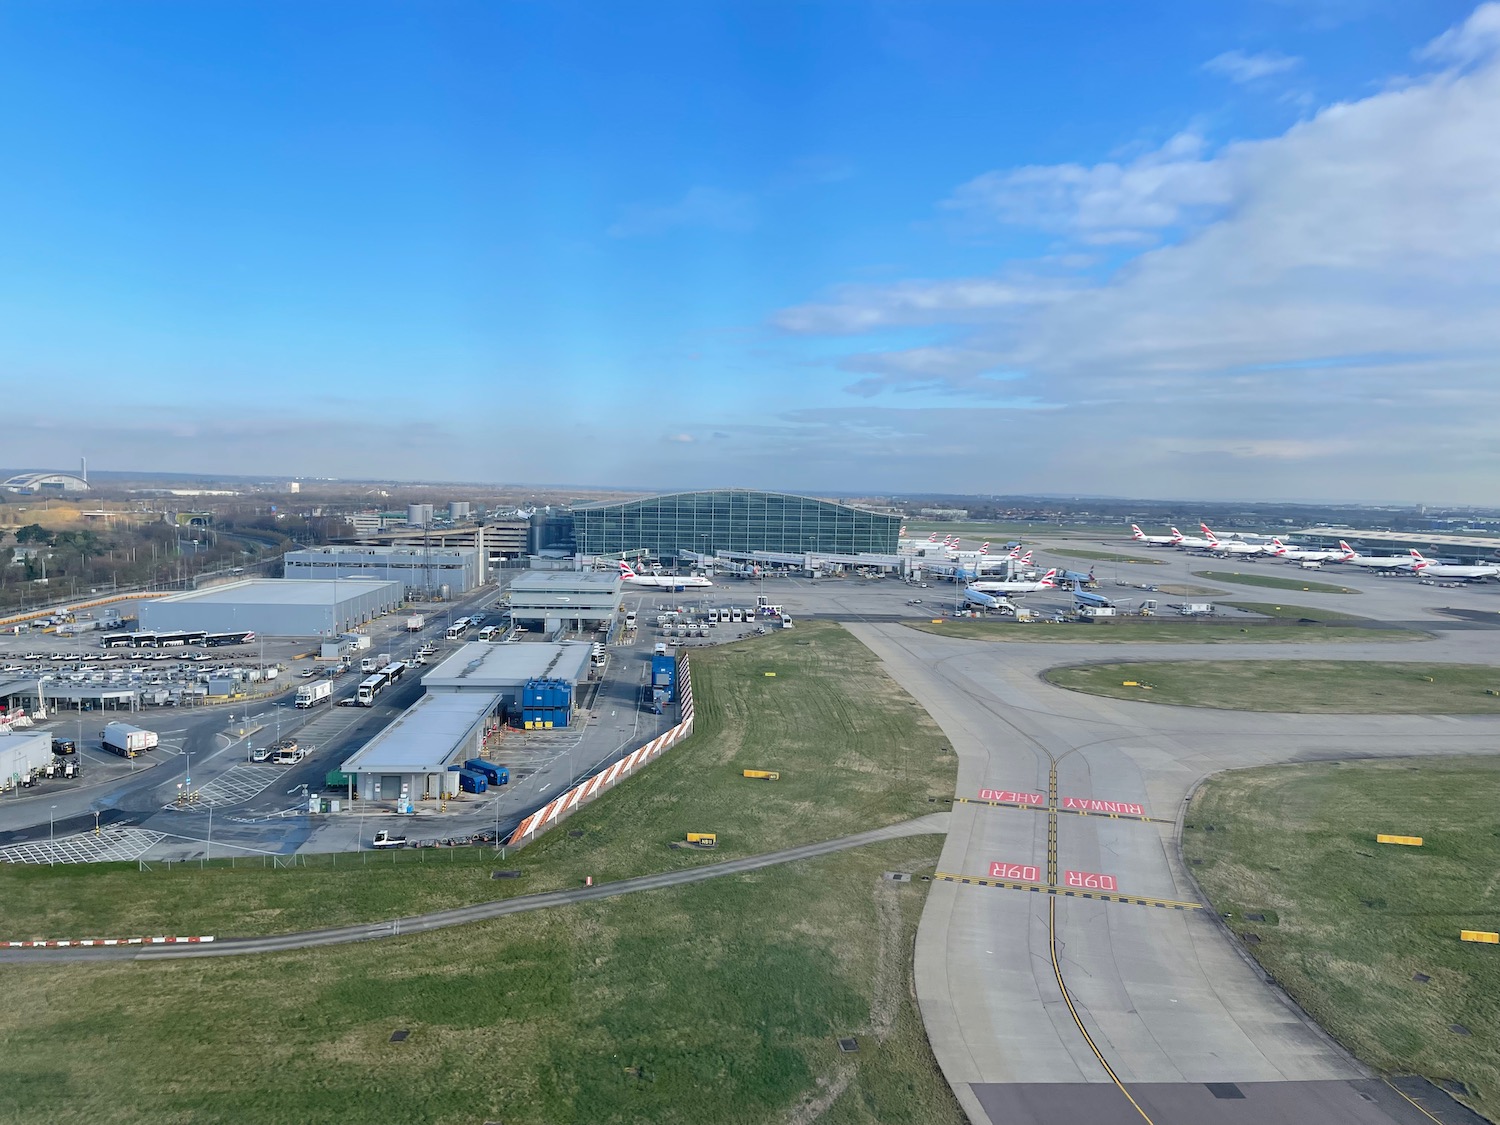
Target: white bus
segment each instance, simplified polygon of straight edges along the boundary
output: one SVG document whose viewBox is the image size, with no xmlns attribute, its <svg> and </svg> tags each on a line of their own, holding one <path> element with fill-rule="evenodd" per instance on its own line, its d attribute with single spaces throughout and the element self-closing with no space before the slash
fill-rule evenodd
<svg viewBox="0 0 1500 1125">
<path fill-rule="evenodd" d="M 790 629 L 794 627 L 792 617 L 784 612 L 780 619 L 782 629 Z"/>
<path fill-rule="evenodd" d="M 467 631 L 469 626 L 467 619 L 460 619 L 446 629 L 446 639 L 451 640 L 457 640 L 462 638 Z"/>
<path fill-rule="evenodd" d="M 478 640 L 485 642 L 493 642 L 499 630 L 497 626 L 486 626 L 481 628 L 478 634 Z"/>
<path fill-rule="evenodd" d="M 367 707 L 372 706 L 377 695 L 381 692 L 388 682 L 385 673 L 376 673 L 363 680 L 357 689 L 356 700 L 359 705 Z"/>
</svg>

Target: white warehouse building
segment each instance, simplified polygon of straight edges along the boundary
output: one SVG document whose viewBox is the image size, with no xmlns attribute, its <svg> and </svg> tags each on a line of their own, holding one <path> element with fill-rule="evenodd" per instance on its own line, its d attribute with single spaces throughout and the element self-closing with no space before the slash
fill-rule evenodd
<svg viewBox="0 0 1500 1125">
<path fill-rule="evenodd" d="M 153 632 L 179 631 L 250 632 L 273 637 L 333 637 L 350 632 L 376 618 L 395 611 L 405 599 L 405 588 L 401 583 L 368 578 L 337 581 L 278 579 L 250 579 L 143 602 L 139 611 L 139 630 Z"/>
<path fill-rule="evenodd" d="M 339 766 L 362 800 L 395 802 L 400 810 L 408 803 L 454 796 L 459 792 L 458 774 L 447 767 L 480 755 L 486 730 L 504 720 L 507 712 L 517 705 L 523 685 L 533 678 L 563 679 L 574 685 L 586 678 L 593 646 L 583 642 L 493 644 L 475 641 L 464 645 L 423 678 L 424 696 Z"/>
<path fill-rule="evenodd" d="M 288 579 L 372 578 L 403 583 L 404 589 L 436 596 L 443 587 L 447 587 L 449 596 L 459 596 L 476 588 L 484 582 L 482 554 L 476 547 L 429 547 L 409 545 L 405 546 L 328 546 L 288 552 L 284 557 L 285 575 Z"/>
</svg>

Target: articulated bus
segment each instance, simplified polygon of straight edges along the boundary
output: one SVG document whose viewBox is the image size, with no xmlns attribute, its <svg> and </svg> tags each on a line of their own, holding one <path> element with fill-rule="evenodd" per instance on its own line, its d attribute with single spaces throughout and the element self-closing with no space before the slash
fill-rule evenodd
<svg viewBox="0 0 1500 1125">
<path fill-rule="evenodd" d="M 105 649 L 133 647 L 132 642 L 132 634 L 120 632 L 101 635 L 100 646 Z"/>
<path fill-rule="evenodd" d="M 401 679 L 408 666 L 405 662 L 398 662 L 391 663 L 380 669 L 378 674 L 385 677 L 386 684 L 394 683 Z"/>
</svg>

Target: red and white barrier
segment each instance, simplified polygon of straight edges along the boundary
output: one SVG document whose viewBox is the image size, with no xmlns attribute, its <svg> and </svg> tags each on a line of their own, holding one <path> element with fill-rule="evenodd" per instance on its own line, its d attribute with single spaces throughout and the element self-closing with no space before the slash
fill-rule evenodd
<svg viewBox="0 0 1500 1125">
<path fill-rule="evenodd" d="M 688 659 L 685 655 L 679 658 L 677 679 L 681 701 L 681 721 L 664 733 L 633 752 L 601 773 L 567 791 L 524 820 L 509 839 L 508 846 L 519 846 L 531 841 L 556 822 L 622 781 L 690 735 L 693 731 L 694 713 L 691 679 Z"/>
<path fill-rule="evenodd" d="M 7 948 L 55 948 L 160 944 L 209 943 L 216 939 L 212 936 L 160 936 L 105 939 L 68 939 L 7 941 L 0 944 Z"/>
</svg>

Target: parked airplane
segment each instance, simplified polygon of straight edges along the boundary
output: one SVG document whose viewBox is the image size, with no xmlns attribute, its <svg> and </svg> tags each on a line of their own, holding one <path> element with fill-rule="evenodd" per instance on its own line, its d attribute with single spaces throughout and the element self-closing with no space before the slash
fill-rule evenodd
<svg viewBox="0 0 1500 1125">
<path fill-rule="evenodd" d="M 1206 538 L 1190 537 L 1184 536 L 1177 528 L 1171 526 L 1170 530 L 1174 539 L 1174 545 L 1180 548 L 1200 550 L 1211 550 L 1214 542 Z"/>
<path fill-rule="evenodd" d="M 1500 577 L 1500 565 L 1458 565 L 1429 562 L 1414 547 L 1410 552 L 1413 568 L 1420 577 L 1477 580 L 1493 577 Z"/>
<path fill-rule="evenodd" d="M 1078 582 L 1074 581 L 1072 585 L 1071 593 L 1076 606 L 1084 605 L 1099 608 L 1110 608 L 1115 607 L 1116 603 L 1104 595 L 1084 591 Z"/>
<path fill-rule="evenodd" d="M 1329 549 L 1305 549 L 1283 544 L 1279 539 L 1273 537 L 1271 554 L 1290 562 L 1310 563 L 1319 563 L 1344 560 L 1346 552 Z"/>
<path fill-rule="evenodd" d="M 619 565 L 620 575 L 625 585 L 630 587 L 675 590 L 712 587 L 714 583 L 706 578 L 698 576 L 673 576 L 669 575 L 651 576 L 638 575 L 625 560 L 620 560 Z"/>
<path fill-rule="evenodd" d="M 1344 553 L 1342 560 L 1345 564 L 1368 569 L 1391 571 L 1414 569 L 1415 562 L 1407 556 L 1368 556 L 1360 555 L 1344 541 L 1340 539 L 1339 546 Z"/>
<path fill-rule="evenodd" d="M 1144 534 L 1138 525 L 1132 524 L 1131 527 L 1133 540 L 1147 546 L 1176 546 L 1182 538 L 1179 533 L 1163 536 L 1153 536 Z"/>
<path fill-rule="evenodd" d="M 987 594 L 996 593 L 1021 594 L 1056 588 L 1057 569 L 1053 568 L 1047 571 L 1039 580 L 1033 581 L 1017 580 L 981 581 L 972 583 L 969 588 Z"/>
<path fill-rule="evenodd" d="M 1251 544 L 1238 540 L 1219 540 L 1215 534 L 1204 522 L 1199 525 L 1211 545 L 1209 549 L 1214 553 L 1223 556 L 1259 556 L 1266 553 L 1261 546 Z"/>
</svg>

